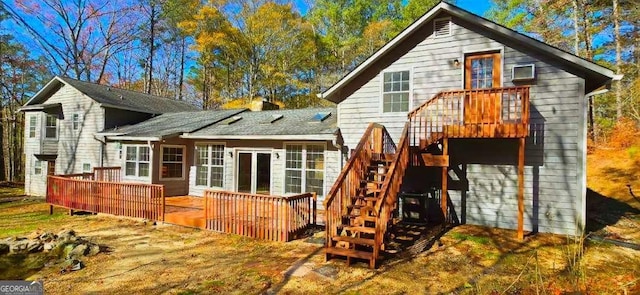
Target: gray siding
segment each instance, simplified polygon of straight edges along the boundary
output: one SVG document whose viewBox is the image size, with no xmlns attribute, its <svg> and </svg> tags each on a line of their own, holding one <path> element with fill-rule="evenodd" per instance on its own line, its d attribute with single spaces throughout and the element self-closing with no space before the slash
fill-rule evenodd
<svg viewBox="0 0 640 295">
<path fill-rule="evenodd" d="M 94 134 L 103 129 L 103 109 L 94 101 L 85 96 L 70 86 L 64 86 L 50 96 L 45 103 L 59 103 L 63 106 L 58 121 L 58 140 L 51 141 L 43 139 L 44 121 L 44 112 L 27 113 L 27 117 L 34 115 L 38 117 L 35 138 L 25 137 L 26 174 L 25 179 L 25 194 L 43 196 L 46 192 L 46 179 L 47 167 L 45 162 L 42 167 L 43 175 L 33 175 L 33 164 L 35 160 L 35 154 L 44 153 L 57 154 L 55 174 L 69 174 L 82 172 L 83 164 L 87 163 L 94 167 L 100 165 L 100 142 L 94 139 Z M 79 114 L 81 119 L 79 129 L 73 130 L 72 126 L 72 114 Z"/>
<path fill-rule="evenodd" d="M 584 79 L 562 66 L 552 58 L 529 53 L 527 49 L 496 36 L 492 36 L 475 29 L 472 25 L 454 18 L 451 36 L 433 37 L 429 23 L 415 35 L 427 36 L 423 39 L 413 38 L 389 54 L 393 59 L 383 60 L 371 68 L 391 70 L 410 70 L 412 79 L 411 104 L 410 109 L 419 105 L 441 90 L 463 89 L 463 67 L 454 67 L 452 60 L 457 59 L 463 61 L 466 53 L 498 50 L 502 52 L 503 62 L 503 86 L 515 86 L 511 81 L 511 67 L 517 64 L 535 64 L 537 77 L 531 88 L 531 136 L 527 138 L 525 180 L 525 229 L 565 234 L 577 234 L 584 225 L 585 178 L 584 173 L 585 150 Z M 482 144 L 487 151 L 475 157 L 467 156 L 478 153 L 477 143 L 452 141 L 452 165 L 465 168 L 468 190 L 450 191 L 455 211 L 459 218 L 468 223 L 515 229 L 517 218 L 516 194 L 517 190 L 517 161 L 509 155 L 509 161 L 501 159 L 504 154 L 517 155 L 517 145 L 515 140 L 491 140 Z M 351 149 L 355 147 L 369 122 L 377 122 L 386 126 L 396 142 L 406 121 L 406 113 L 386 114 L 381 113 L 381 72 L 365 72 L 355 84 L 359 86 L 349 91 L 350 95 L 338 107 L 338 122 L 346 144 Z"/>
<path fill-rule="evenodd" d="M 285 190 L 284 186 L 285 180 L 285 153 L 284 146 L 286 142 L 282 141 L 248 140 L 232 140 L 226 141 L 196 141 L 192 144 L 202 144 L 213 143 L 225 145 L 224 160 L 224 186 L 221 190 L 232 191 L 236 191 L 237 155 L 238 151 L 263 151 L 271 153 L 271 195 L 285 195 Z M 327 146 L 324 153 L 325 157 L 325 168 L 324 195 L 328 193 L 341 170 L 341 155 L 339 151 L 328 142 L 321 142 Z M 191 157 L 189 172 L 189 195 L 198 196 L 202 196 L 207 188 L 195 185 L 195 177 L 196 169 L 194 165 L 193 157 Z M 324 197 L 320 196 L 318 199 L 318 206 L 321 207 Z M 190 154 L 194 154 L 192 149 Z"/>
</svg>

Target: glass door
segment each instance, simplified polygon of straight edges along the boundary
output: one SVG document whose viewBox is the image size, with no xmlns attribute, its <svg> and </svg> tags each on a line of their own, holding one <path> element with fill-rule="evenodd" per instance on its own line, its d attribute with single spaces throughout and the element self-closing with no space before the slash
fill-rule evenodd
<svg viewBox="0 0 640 295">
<path fill-rule="evenodd" d="M 270 195 L 271 181 L 271 152 L 249 151 L 239 151 L 237 158 L 237 191 L 242 193 L 263 194 Z"/>
</svg>

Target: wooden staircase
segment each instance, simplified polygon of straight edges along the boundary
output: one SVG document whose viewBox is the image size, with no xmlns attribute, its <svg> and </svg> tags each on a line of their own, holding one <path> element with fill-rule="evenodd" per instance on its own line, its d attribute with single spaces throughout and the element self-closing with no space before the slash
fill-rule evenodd
<svg viewBox="0 0 640 295">
<path fill-rule="evenodd" d="M 389 228 L 394 225 L 399 194 L 407 166 L 442 167 L 441 209 L 446 221 L 448 209 L 447 191 L 449 165 L 449 138 L 520 138 L 519 165 L 519 236 L 522 236 L 522 179 L 524 156 L 524 139 L 529 133 L 529 86 L 505 88 L 479 89 L 440 92 L 408 114 L 408 121 L 396 146 L 383 125 L 371 123 L 324 201 L 326 217 L 326 260 L 336 256 L 346 257 L 348 265 L 354 259 L 368 260 L 370 267 L 374 268 L 384 249 Z"/>
<path fill-rule="evenodd" d="M 373 249 L 376 245 L 376 238 L 375 240 L 377 218 L 375 211 L 376 203 L 380 200 L 384 182 L 389 171 L 390 165 L 393 162 L 394 154 L 378 153 L 372 155 L 369 163 L 362 172 L 358 188 L 355 190 L 355 194 L 351 196 L 351 203 L 346 206 L 346 210 L 341 221 L 337 226 L 337 235 L 331 237 L 328 243 L 326 251 L 327 255 L 335 255 L 347 257 L 347 264 L 350 264 L 352 258 L 368 260 L 373 268 L 375 265 L 374 253 Z"/>
</svg>

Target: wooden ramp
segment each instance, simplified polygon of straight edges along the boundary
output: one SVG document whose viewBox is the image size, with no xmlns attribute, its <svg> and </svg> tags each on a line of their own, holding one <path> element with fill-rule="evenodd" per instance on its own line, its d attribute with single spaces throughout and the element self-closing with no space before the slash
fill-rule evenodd
<svg viewBox="0 0 640 295">
<path fill-rule="evenodd" d="M 204 211 L 204 203 L 203 198 L 199 197 L 185 196 L 181 196 L 177 197 L 166 197 L 164 222 L 171 224 L 189 227 L 206 229 L 206 225 Z"/>
</svg>

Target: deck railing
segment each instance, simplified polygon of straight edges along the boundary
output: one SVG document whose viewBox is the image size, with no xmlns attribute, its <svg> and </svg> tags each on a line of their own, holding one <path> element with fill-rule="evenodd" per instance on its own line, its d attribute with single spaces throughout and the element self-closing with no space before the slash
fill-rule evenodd
<svg viewBox="0 0 640 295">
<path fill-rule="evenodd" d="M 410 123 L 410 146 L 419 146 L 422 139 L 422 145 L 433 143 L 445 135 L 450 138 L 514 137 L 522 137 L 528 135 L 529 113 L 529 86 L 445 91 L 440 92 L 412 111 L 408 115 Z"/>
<path fill-rule="evenodd" d="M 46 200 L 49 204 L 63 207 L 74 210 L 96 213 L 103 213 L 159 221 L 163 221 L 164 207 L 164 186 L 160 185 L 129 183 L 116 183 L 77 179 L 73 177 L 57 176 L 48 176 Z"/>
<path fill-rule="evenodd" d="M 393 216 L 392 215 L 398 204 L 398 197 L 406 170 L 409 164 L 410 154 L 408 130 L 410 124 L 406 123 L 396 150 L 396 155 L 389 168 L 388 173 L 383 183 L 381 190 L 380 197 L 374 208 L 377 218 L 375 230 L 375 245 L 373 248 L 373 259 L 378 259 L 380 250 L 384 243 L 384 238 L 390 222 Z"/>
<path fill-rule="evenodd" d="M 298 195 L 285 197 L 249 194 L 223 191 L 213 191 L 207 190 L 204 195 L 205 201 L 205 212 L 206 228 L 213 231 L 236 234 L 264 240 L 279 241 L 289 241 L 295 238 L 311 225 L 316 223 L 316 193 L 306 193 Z"/>
<path fill-rule="evenodd" d="M 355 196 L 362 182 L 365 178 L 365 172 L 367 167 L 371 162 L 374 156 L 382 154 L 391 154 L 395 153 L 396 148 L 391 137 L 388 133 L 385 127 L 379 124 L 371 123 L 365 131 L 359 143 L 334 183 L 323 204 L 325 211 L 326 243 L 328 246 L 332 237 L 337 235 L 338 226 L 341 224 L 342 217 L 347 211 L 347 206 L 352 204 L 351 198 Z"/>
<path fill-rule="evenodd" d="M 122 180 L 121 177 L 121 167 L 94 167 L 93 171 L 94 177 L 93 175 L 93 179 L 97 181 L 112 182 L 119 182 Z"/>
</svg>

